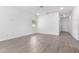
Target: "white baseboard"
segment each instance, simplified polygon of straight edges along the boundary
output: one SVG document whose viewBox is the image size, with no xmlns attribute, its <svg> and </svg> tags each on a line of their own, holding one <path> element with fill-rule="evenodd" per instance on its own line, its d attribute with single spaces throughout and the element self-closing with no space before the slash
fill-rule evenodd
<svg viewBox="0 0 79 59">
<path fill-rule="evenodd" d="M 0 38 L 0 41 L 10 40 L 16 38 L 24 36 L 26 36 L 34 34 L 35 33 L 27 33 L 29 34 L 24 34 L 13 36 L 8 37 Z"/>
<path fill-rule="evenodd" d="M 47 34 L 51 35 L 55 35 L 59 36 L 59 33 L 54 33 L 56 34 L 52 33 L 47 33 L 43 32 L 39 32 L 37 33 Z"/>
</svg>

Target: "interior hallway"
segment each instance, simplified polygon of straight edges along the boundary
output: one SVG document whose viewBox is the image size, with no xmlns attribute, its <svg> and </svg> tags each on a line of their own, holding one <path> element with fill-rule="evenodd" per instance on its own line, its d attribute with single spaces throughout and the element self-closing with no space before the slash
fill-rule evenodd
<svg viewBox="0 0 79 59">
<path fill-rule="evenodd" d="M 7 53 L 5 52 L 12 53 L 24 53 L 28 52 L 33 53 L 33 52 L 38 53 L 38 52 L 41 53 L 50 53 L 55 52 L 60 53 L 58 52 L 62 53 L 67 52 L 65 53 L 69 52 L 67 53 L 71 52 L 69 53 L 79 52 L 79 41 L 74 39 L 69 33 L 63 32 L 62 32 L 59 37 L 57 36 L 45 34 L 34 34 L 29 36 L 25 36 L 23 37 L 17 38 L 10 40 L 8 40 L 0 42 L 0 52 L 4 52 Z"/>
</svg>

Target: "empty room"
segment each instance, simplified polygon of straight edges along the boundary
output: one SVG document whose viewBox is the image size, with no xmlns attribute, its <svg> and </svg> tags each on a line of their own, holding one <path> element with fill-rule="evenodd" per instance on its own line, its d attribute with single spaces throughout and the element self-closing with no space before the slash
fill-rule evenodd
<svg viewBox="0 0 79 59">
<path fill-rule="evenodd" d="M 79 51 L 79 7 L 77 6 L 0 6 L 0 53 L 78 53 Z"/>
</svg>

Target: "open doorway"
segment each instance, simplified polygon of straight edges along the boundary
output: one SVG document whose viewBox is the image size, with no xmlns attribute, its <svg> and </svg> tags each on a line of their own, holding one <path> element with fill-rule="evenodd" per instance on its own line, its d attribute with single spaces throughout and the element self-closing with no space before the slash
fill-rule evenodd
<svg viewBox="0 0 79 59">
<path fill-rule="evenodd" d="M 70 19 L 71 15 L 60 15 L 60 19 L 59 23 L 60 21 L 59 27 L 60 25 L 59 29 L 60 27 L 60 36 L 62 32 L 65 32 L 70 33 L 70 24 L 71 26 L 70 22 L 71 24 L 70 20 L 71 22 L 71 17 Z"/>
</svg>

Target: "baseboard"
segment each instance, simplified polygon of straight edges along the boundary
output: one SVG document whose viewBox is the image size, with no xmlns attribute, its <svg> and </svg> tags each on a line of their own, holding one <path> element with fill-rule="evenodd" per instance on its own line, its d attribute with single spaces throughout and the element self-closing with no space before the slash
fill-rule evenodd
<svg viewBox="0 0 79 59">
<path fill-rule="evenodd" d="M 44 33 L 35 33 L 37 34 L 44 35 L 48 35 L 52 36 L 59 37 L 59 35 L 52 34 Z"/>
<path fill-rule="evenodd" d="M 17 38 L 24 37 L 25 36 L 29 36 L 30 35 L 31 36 L 35 34 L 36 33 L 27 33 L 29 34 L 25 34 L 13 36 L 6 38 L 0 39 L 0 41 L 11 40 Z"/>
<path fill-rule="evenodd" d="M 37 32 L 41 34 L 45 34 L 52 35 L 59 36 L 59 33 L 54 34 L 50 33 L 45 33 Z"/>
</svg>

